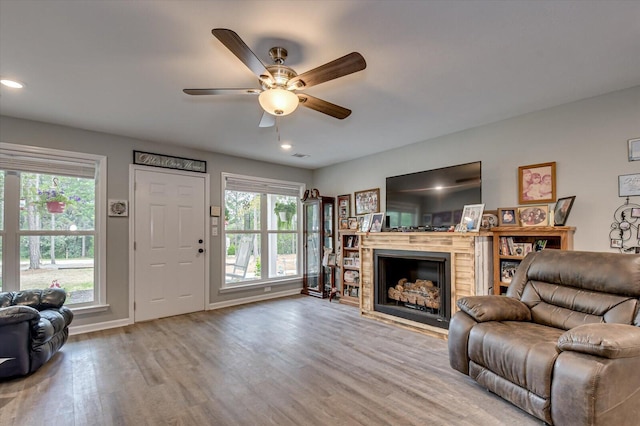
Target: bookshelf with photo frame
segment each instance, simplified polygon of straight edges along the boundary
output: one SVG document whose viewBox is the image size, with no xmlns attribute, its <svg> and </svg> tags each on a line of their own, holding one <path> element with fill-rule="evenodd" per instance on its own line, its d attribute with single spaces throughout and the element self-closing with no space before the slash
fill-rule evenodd
<svg viewBox="0 0 640 426">
<path fill-rule="evenodd" d="M 501 226 L 492 228 L 493 238 L 493 254 L 494 268 L 493 290 L 496 295 L 505 294 L 517 267 L 527 254 L 533 251 L 554 249 L 559 250 L 573 250 L 573 236 L 575 232 L 575 227 L 561 226 Z"/>
<path fill-rule="evenodd" d="M 359 306 L 360 290 L 360 236 L 356 230 L 339 230 L 341 256 L 340 257 L 340 302 L 353 306 Z"/>
</svg>

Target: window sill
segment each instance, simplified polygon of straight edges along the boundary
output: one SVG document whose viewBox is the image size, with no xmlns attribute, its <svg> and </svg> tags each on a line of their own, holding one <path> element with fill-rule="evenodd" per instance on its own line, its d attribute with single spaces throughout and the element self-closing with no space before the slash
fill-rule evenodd
<svg viewBox="0 0 640 426">
<path fill-rule="evenodd" d="M 288 279 L 273 281 L 262 281 L 258 283 L 253 283 L 241 284 L 230 286 L 222 287 L 219 291 L 220 294 L 237 292 L 263 288 L 268 287 L 272 287 L 289 284 L 302 283 L 302 277 L 299 276 Z"/>
<path fill-rule="evenodd" d="M 98 305 L 95 305 L 83 307 L 75 307 L 77 308 L 70 307 L 70 308 L 75 315 L 78 315 L 94 313 L 107 311 L 110 307 L 110 305 L 108 304 L 102 304 Z"/>
</svg>

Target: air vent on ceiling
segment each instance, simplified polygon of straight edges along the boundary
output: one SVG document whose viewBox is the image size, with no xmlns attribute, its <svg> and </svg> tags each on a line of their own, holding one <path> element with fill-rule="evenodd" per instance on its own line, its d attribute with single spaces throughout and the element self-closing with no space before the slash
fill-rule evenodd
<svg viewBox="0 0 640 426">
<path fill-rule="evenodd" d="M 294 157 L 301 158 L 305 158 L 311 156 L 307 154 L 297 153 L 295 153 L 291 155 Z"/>
</svg>

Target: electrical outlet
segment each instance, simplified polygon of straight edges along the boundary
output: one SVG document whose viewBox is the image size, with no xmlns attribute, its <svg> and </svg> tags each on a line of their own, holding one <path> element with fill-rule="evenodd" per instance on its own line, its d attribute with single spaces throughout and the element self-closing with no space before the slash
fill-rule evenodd
<svg viewBox="0 0 640 426">
<path fill-rule="evenodd" d="M 271 287 L 269 286 L 265 287 L 264 288 L 264 292 L 269 292 L 271 291 Z"/>
</svg>

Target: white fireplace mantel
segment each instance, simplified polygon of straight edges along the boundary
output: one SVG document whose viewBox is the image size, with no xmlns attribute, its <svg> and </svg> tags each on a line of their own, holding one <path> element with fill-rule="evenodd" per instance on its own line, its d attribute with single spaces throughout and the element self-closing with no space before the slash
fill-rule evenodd
<svg viewBox="0 0 640 426">
<path fill-rule="evenodd" d="M 425 232 L 384 232 L 380 233 L 361 233 L 360 240 L 361 275 L 360 280 L 360 311 L 363 316 L 408 328 L 441 338 L 446 338 L 449 330 L 374 311 L 374 266 L 373 254 L 375 249 L 387 249 L 449 253 L 451 257 L 451 313 L 455 313 L 457 309 L 455 302 L 460 298 L 473 295 L 489 294 L 489 287 L 492 280 L 492 266 L 491 233 Z"/>
</svg>

